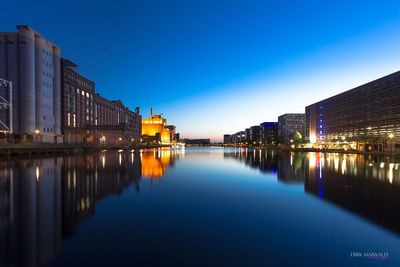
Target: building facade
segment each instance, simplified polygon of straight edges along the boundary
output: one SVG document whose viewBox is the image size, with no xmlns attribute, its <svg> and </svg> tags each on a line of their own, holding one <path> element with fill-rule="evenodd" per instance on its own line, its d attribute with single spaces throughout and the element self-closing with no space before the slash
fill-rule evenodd
<svg viewBox="0 0 400 267">
<path fill-rule="evenodd" d="M 385 151 L 400 152 L 400 71 L 399 71 L 329 98 L 310 105 L 306 107 L 306 135 L 309 142 L 318 145 L 329 148 L 344 148 L 371 151 Z"/>
<path fill-rule="evenodd" d="M 264 122 L 260 124 L 260 138 L 262 143 L 267 144 L 273 144 L 271 145 L 277 144 L 278 140 L 278 122 Z"/>
<path fill-rule="evenodd" d="M 62 94 L 63 98 L 62 105 L 62 129 L 65 143 L 102 145 L 107 146 L 129 146 L 139 144 L 141 136 L 141 117 L 138 109 L 134 112 L 125 107 L 121 100 L 108 100 L 95 92 L 95 83 L 89 80 L 78 73 L 76 69 L 77 65 L 66 59 L 62 59 Z"/>
<path fill-rule="evenodd" d="M 60 67 L 60 48 L 40 34 L 24 24 L 17 27 L 18 32 L 4 32 L 0 33 L 0 78 L 11 81 L 13 85 L 12 94 L 12 122 L 15 139 L 23 141 L 35 142 L 57 143 L 62 142 L 61 127 L 61 93 L 60 76 L 61 72 Z"/>
<path fill-rule="evenodd" d="M 305 114 L 303 113 L 288 113 L 278 117 L 278 139 L 280 143 L 285 144 L 290 144 L 293 137 L 297 130 L 303 137 L 305 134 Z"/>
<path fill-rule="evenodd" d="M 150 118 L 143 118 L 141 124 L 142 122 L 142 138 L 144 143 L 148 144 L 163 144 L 168 145 L 172 143 L 170 130 L 167 126 L 167 120 L 160 115 L 154 114 L 154 116 L 151 109 Z"/>
<path fill-rule="evenodd" d="M 261 140 L 260 130 L 260 126 L 258 125 L 256 126 L 254 126 L 250 127 L 249 136 L 249 142 L 253 144 L 259 144 L 259 143 Z"/>
<path fill-rule="evenodd" d="M 226 145 L 231 144 L 231 135 L 229 134 L 224 134 L 223 137 L 223 143 Z"/>
</svg>

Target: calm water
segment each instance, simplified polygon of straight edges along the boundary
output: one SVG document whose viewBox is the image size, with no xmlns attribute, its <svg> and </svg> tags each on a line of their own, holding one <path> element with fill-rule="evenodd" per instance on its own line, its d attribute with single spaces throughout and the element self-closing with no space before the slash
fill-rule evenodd
<svg viewBox="0 0 400 267">
<path fill-rule="evenodd" d="M 400 166 L 394 159 L 355 155 L 308 153 L 279 153 L 275 151 L 222 149 L 153 150 L 132 153 L 112 151 L 77 156 L 0 161 L 0 266 L 7 266 L 378 266 L 400 266 Z"/>
</svg>

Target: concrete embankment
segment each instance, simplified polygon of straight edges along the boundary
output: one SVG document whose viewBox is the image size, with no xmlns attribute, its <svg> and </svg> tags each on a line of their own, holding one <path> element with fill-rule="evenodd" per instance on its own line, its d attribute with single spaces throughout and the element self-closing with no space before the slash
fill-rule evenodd
<svg viewBox="0 0 400 267">
<path fill-rule="evenodd" d="M 5 158 L 23 156 L 48 155 L 62 155 L 75 154 L 87 152 L 93 152 L 105 150 L 117 150 L 122 149 L 127 150 L 134 149 L 157 148 L 160 146 L 131 146 L 127 147 L 121 146 L 98 146 L 84 145 L 62 144 L 35 144 L 4 144 L 0 145 L 0 157 Z"/>
</svg>

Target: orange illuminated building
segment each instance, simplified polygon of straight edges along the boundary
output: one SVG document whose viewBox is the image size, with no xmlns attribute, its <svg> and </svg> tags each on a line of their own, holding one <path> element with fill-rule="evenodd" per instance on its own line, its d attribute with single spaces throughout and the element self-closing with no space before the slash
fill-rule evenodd
<svg viewBox="0 0 400 267">
<path fill-rule="evenodd" d="M 142 118 L 142 137 L 144 141 L 148 142 L 166 144 L 171 144 L 172 140 L 171 141 L 171 136 L 170 129 L 167 128 L 167 120 L 160 115 L 153 115 L 151 109 L 150 118 Z"/>
</svg>

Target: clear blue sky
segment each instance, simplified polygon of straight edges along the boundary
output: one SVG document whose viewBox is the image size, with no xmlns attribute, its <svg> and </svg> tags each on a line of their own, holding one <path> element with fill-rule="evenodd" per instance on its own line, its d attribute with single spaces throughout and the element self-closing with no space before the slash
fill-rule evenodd
<svg viewBox="0 0 400 267">
<path fill-rule="evenodd" d="M 165 115 L 170 123 L 175 124 L 183 137 L 202 137 L 220 141 L 222 134 L 235 132 L 263 121 L 276 121 L 278 115 L 289 112 L 303 112 L 306 105 L 395 71 L 400 70 L 400 1 L 236 1 L 232 0 L 140 1 L 71 0 L 67 1 L 29 1 L 9 0 L 3 2 L 0 21 L 1 31 L 15 31 L 15 24 L 28 24 L 61 47 L 63 56 L 75 61 L 83 75 L 96 82 L 96 90 L 106 97 L 114 99 L 120 98 L 130 109 L 140 105 L 143 115 L 147 116 L 150 108 Z"/>
</svg>

